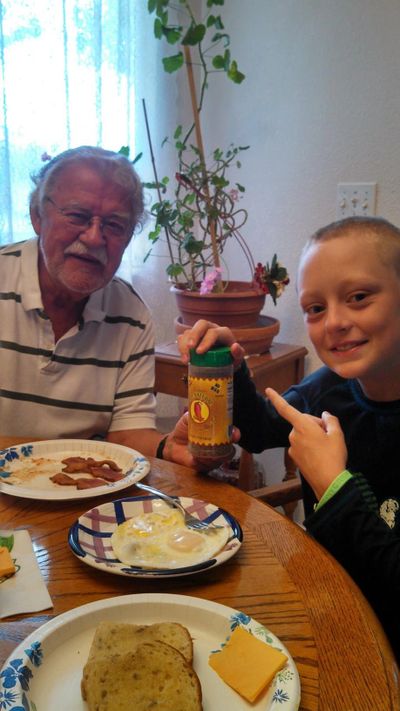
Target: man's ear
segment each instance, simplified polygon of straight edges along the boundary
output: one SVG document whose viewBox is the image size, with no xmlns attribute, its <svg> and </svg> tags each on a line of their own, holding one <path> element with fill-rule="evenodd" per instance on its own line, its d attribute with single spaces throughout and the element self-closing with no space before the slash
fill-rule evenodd
<svg viewBox="0 0 400 711">
<path fill-rule="evenodd" d="M 30 207 L 30 216 L 31 222 L 35 232 L 38 236 L 40 235 L 41 223 L 41 219 L 38 207 L 37 205 Z"/>
</svg>

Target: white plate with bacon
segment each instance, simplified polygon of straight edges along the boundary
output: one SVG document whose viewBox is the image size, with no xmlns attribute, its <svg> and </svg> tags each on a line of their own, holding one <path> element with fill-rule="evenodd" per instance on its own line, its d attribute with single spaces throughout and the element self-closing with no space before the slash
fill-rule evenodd
<svg viewBox="0 0 400 711">
<path fill-rule="evenodd" d="M 62 500 L 83 499 L 107 494 L 127 488 L 147 475 L 150 469 L 150 462 L 137 451 L 128 447 L 103 441 L 91 440 L 60 439 L 35 442 L 13 446 L 0 451 L 0 492 L 24 498 L 47 500 Z"/>
</svg>

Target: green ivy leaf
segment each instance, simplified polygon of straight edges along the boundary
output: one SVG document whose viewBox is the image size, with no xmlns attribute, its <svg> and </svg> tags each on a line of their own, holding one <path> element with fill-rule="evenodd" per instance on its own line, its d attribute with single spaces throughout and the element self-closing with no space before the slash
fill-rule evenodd
<svg viewBox="0 0 400 711">
<path fill-rule="evenodd" d="M 239 84 L 245 79 L 245 75 L 238 70 L 237 65 L 237 61 L 233 60 L 230 65 L 227 71 L 227 74 L 230 79 L 235 83 Z"/>
<path fill-rule="evenodd" d="M 164 26 L 162 31 L 167 40 L 168 44 L 175 44 L 180 40 L 181 36 L 181 30 L 182 28 L 165 27 Z"/>
<path fill-rule="evenodd" d="M 126 157 L 129 157 L 130 150 L 129 146 L 121 146 L 119 150 L 118 149 L 118 154 L 122 155 Z"/>
<path fill-rule="evenodd" d="M 214 5 L 219 6 L 223 6 L 224 4 L 224 0 L 207 0 L 207 7 L 211 7 Z"/>
<path fill-rule="evenodd" d="M 236 183 L 237 189 L 241 192 L 245 192 L 245 187 L 238 183 Z"/>
<path fill-rule="evenodd" d="M 166 273 L 171 277 L 173 278 L 178 276 L 184 273 L 184 271 L 183 267 L 179 264 L 173 263 L 175 264 L 170 264 L 166 269 Z"/>
<path fill-rule="evenodd" d="M 222 39 L 224 39 L 225 46 L 227 47 L 230 43 L 230 39 L 228 34 L 219 32 L 212 37 L 212 42 L 214 43 L 219 41 Z"/>
<path fill-rule="evenodd" d="M 159 18 L 156 18 L 154 22 L 154 30 L 153 28 L 155 38 L 157 39 L 161 39 L 163 35 L 163 26 Z"/>
<path fill-rule="evenodd" d="M 132 162 L 132 165 L 136 165 L 134 164 L 136 163 L 142 158 L 143 154 L 143 152 L 141 152 L 138 154 L 137 155 Z"/>
<path fill-rule="evenodd" d="M 277 302 L 277 287 L 271 282 L 269 282 L 268 285 L 269 292 L 274 304 L 275 306 Z"/>
<path fill-rule="evenodd" d="M 163 187 L 162 183 L 159 183 L 155 181 L 144 182 L 143 180 L 142 184 L 144 188 L 149 189 L 154 189 L 161 188 Z M 153 209 L 153 208 L 154 207 L 150 208 Z"/>
<path fill-rule="evenodd" d="M 276 274 L 274 274 L 274 278 L 278 281 L 283 281 L 287 278 L 288 274 L 286 268 L 282 267 L 278 267 L 276 270 Z"/>
<path fill-rule="evenodd" d="M 209 28 L 213 26 L 218 30 L 220 30 L 224 29 L 224 25 L 223 24 L 220 16 L 209 15 L 209 16 L 206 23 L 208 28 Z"/>
<path fill-rule="evenodd" d="M 188 230 L 192 228 L 194 224 L 193 216 L 191 211 L 186 211 L 182 213 L 181 213 L 178 219 L 178 223 L 186 230 Z"/>
<path fill-rule="evenodd" d="M 182 40 L 182 45 L 187 45 L 194 46 L 199 44 L 203 39 L 205 35 L 206 31 L 205 25 L 201 24 L 194 24 L 192 23 Z"/>
<path fill-rule="evenodd" d="M 148 238 L 153 244 L 158 241 L 159 237 L 160 237 L 161 227 L 160 225 L 157 225 L 156 228 L 148 233 Z"/>
<path fill-rule="evenodd" d="M 183 204 L 187 205 L 191 205 L 194 203 L 196 195 L 192 192 L 186 194 L 183 200 Z"/>
<path fill-rule="evenodd" d="M 148 0 L 148 12 L 151 14 L 156 8 L 157 4 L 157 0 Z"/>
<path fill-rule="evenodd" d="M 215 187 L 219 188 L 223 188 L 229 185 L 229 180 L 228 180 L 221 176 L 214 175 L 211 179 L 211 182 Z"/>
<path fill-rule="evenodd" d="M 182 132 L 182 125 L 178 125 L 175 130 L 174 135 L 174 139 L 178 139 L 181 136 Z"/>
<path fill-rule="evenodd" d="M 176 55 L 166 57 L 162 59 L 164 70 L 168 73 L 172 73 L 180 69 L 184 63 L 184 59 L 183 54 L 184 53 L 180 52 Z"/>
<path fill-rule="evenodd" d="M 204 247 L 204 242 L 201 240 L 196 240 L 192 233 L 188 233 L 182 243 L 183 247 L 186 251 L 186 252 L 192 256 L 200 254 Z"/>
<path fill-rule="evenodd" d="M 223 69 L 225 68 L 225 64 L 224 57 L 221 55 L 216 55 L 212 60 L 212 64 L 215 69 Z"/>
</svg>

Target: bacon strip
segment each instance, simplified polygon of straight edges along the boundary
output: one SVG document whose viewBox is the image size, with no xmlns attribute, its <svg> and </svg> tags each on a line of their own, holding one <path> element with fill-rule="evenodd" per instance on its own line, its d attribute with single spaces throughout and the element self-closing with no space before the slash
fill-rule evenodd
<svg viewBox="0 0 400 711">
<path fill-rule="evenodd" d="M 60 472 L 50 477 L 50 480 L 57 484 L 62 485 L 76 485 L 76 480 L 69 476 L 63 472 Z"/>
<path fill-rule="evenodd" d="M 101 460 L 96 460 L 91 457 L 86 458 L 79 456 L 74 456 L 63 459 L 61 463 L 65 464 L 63 470 L 50 478 L 56 484 L 69 486 L 74 485 L 79 489 L 93 488 L 98 486 L 102 486 L 107 482 L 114 482 L 123 479 L 124 475 L 121 468 L 112 460 L 107 459 Z M 67 475 L 76 473 L 88 473 L 93 479 L 80 477 L 78 480 Z"/>
<path fill-rule="evenodd" d="M 112 482 L 120 480 L 124 478 L 124 476 L 121 470 L 116 471 L 111 469 L 107 467 L 92 467 L 91 471 L 91 475 L 103 478 L 106 482 Z"/>
<path fill-rule="evenodd" d="M 87 478 L 80 478 L 76 480 L 75 479 L 76 485 L 78 490 L 98 487 L 100 486 L 104 486 L 105 482 L 104 479 L 95 478 L 91 479 Z"/>
</svg>

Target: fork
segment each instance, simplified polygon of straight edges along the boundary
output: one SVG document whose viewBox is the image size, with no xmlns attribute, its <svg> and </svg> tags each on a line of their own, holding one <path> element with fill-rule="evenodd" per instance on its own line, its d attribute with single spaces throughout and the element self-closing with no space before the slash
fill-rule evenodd
<svg viewBox="0 0 400 711">
<path fill-rule="evenodd" d="M 212 532 L 215 530 L 224 528 L 223 526 L 216 524 L 203 521 L 193 516 L 188 512 L 186 510 L 178 500 L 155 488 L 140 482 L 135 482 L 135 485 L 139 488 L 151 493 L 164 500 L 173 507 L 181 511 L 184 517 L 184 521 L 187 528 L 194 530 L 200 530 L 206 532 Z"/>
</svg>

